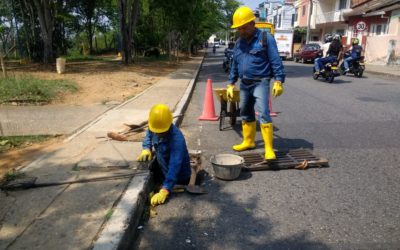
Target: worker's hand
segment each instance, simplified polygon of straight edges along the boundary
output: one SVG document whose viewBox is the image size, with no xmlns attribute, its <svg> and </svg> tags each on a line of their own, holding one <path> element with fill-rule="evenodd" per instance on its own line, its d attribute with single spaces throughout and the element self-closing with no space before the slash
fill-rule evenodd
<svg viewBox="0 0 400 250">
<path fill-rule="evenodd" d="M 272 93 L 273 96 L 276 97 L 280 96 L 283 92 L 283 89 L 281 81 L 275 81 L 273 86 Z"/>
<path fill-rule="evenodd" d="M 137 159 L 139 161 L 150 161 L 152 159 L 152 155 L 150 150 L 148 149 L 144 149 L 144 151 L 143 149 Z"/>
<path fill-rule="evenodd" d="M 228 84 L 227 87 L 227 96 L 228 100 L 232 100 L 234 96 L 234 91 L 235 85 L 231 84 Z"/>
<path fill-rule="evenodd" d="M 167 198 L 169 193 L 167 189 L 163 188 L 161 190 L 151 198 L 151 205 L 154 206 L 161 204 L 163 204 Z"/>
</svg>

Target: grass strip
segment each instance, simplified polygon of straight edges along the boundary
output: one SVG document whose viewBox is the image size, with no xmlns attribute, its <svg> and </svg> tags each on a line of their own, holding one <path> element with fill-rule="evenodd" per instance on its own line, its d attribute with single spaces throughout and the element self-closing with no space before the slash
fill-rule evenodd
<svg viewBox="0 0 400 250">
<path fill-rule="evenodd" d="M 38 143 L 43 142 L 49 139 L 55 137 L 51 135 L 33 135 L 31 136 L 0 136 L 0 153 L 3 153 L 8 151 L 9 150 L 17 148 L 22 148 L 30 145 L 34 143 Z"/>
<path fill-rule="evenodd" d="M 64 80 L 43 80 L 28 76 L 21 77 L 16 77 L 0 78 L 0 103 L 4 103 L 17 102 L 26 103 L 49 102 L 57 98 L 60 93 L 67 92 L 75 92 L 79 89 L 76 84 L 70 81 Z"/>
</svg>

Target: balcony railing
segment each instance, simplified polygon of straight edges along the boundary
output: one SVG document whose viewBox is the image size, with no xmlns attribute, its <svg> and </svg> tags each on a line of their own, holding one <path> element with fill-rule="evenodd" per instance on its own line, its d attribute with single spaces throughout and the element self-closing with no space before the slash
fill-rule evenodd
<svg viewBox="0 0 400 250">
<path fill-rule="evenodd" d="M 337 10 L 339 11 L 335 11 L 318 14 L 316 17 L 316 24 L 320 24 L 336 22 L 340 22 L 344 21 L 343 12 L 343 10 Z"/>
</svg>

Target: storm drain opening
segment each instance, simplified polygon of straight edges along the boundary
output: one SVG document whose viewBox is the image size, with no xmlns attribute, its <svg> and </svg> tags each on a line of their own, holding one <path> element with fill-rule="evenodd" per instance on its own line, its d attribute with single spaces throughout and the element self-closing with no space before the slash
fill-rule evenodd
<svg viewBox="0 0 400 250">
<path fill-rule="evenodd" d="M 243 153 L 238 155 L 244 158 L 244 165 L 243 169 L 248 171 L 271 170 L 297 169 L 301 169 L 327 167 L 329 166 L 328 160 L 314 155 L 310 150 L 301 148 L 302 149 L 282 150 L 275 152 L 277 158 L 272 161 L 265 161 L 264 156 L 264 152 L 248 153 Z"/>
</svg>

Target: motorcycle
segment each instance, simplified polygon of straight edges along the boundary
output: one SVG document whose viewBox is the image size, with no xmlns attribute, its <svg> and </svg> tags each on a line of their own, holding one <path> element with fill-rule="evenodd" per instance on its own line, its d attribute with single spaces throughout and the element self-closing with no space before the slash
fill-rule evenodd
<svg viewBox="0 0 400 250">
<path fill-rule="evenodd" d="M 338 62 L 337 60 L 331 63 L 326 63 L 324 66 L 324 71 L 322 71 L 318 74 L 315 74 L 316 70 L 315 71 L 315 67 L 313 67 L 313 79 L 316 80 L 320 77 L 323 78 L 330 83 L 332 83 L 333 82 L 335 77 L 340 76 L 340 74 L 338 68 Z M 317 58 L 320 57 L 322 57 L 322 51 L 318 52 Z"/>
<path fill-rule="evenodd" d="M 225 53 L 225 56 L 223 60 L 223 64 L 222 65 L 225 72 L 229 72 L 230 71 L 233 60 L 233 53 Z"/>
<path fill-rule="evenodd" d="M 343 60 L 341 64 L 340 65 L 340 69 L 342 74 L 345 75 L 348 73 L 350 73 L 354 75 L 355 77 L 360 78 L 361 78 L 365 69 L 364 58 L 364 56 L 362 56 L 358 59 L 354 60 L 349 63 L 349 71 L 347 72 L 345 71 L 344 62 Z M 351 57 L 351 53 L 352 52 L 348 51 L 344 54 L 344 59 Z"/>
</svg>

